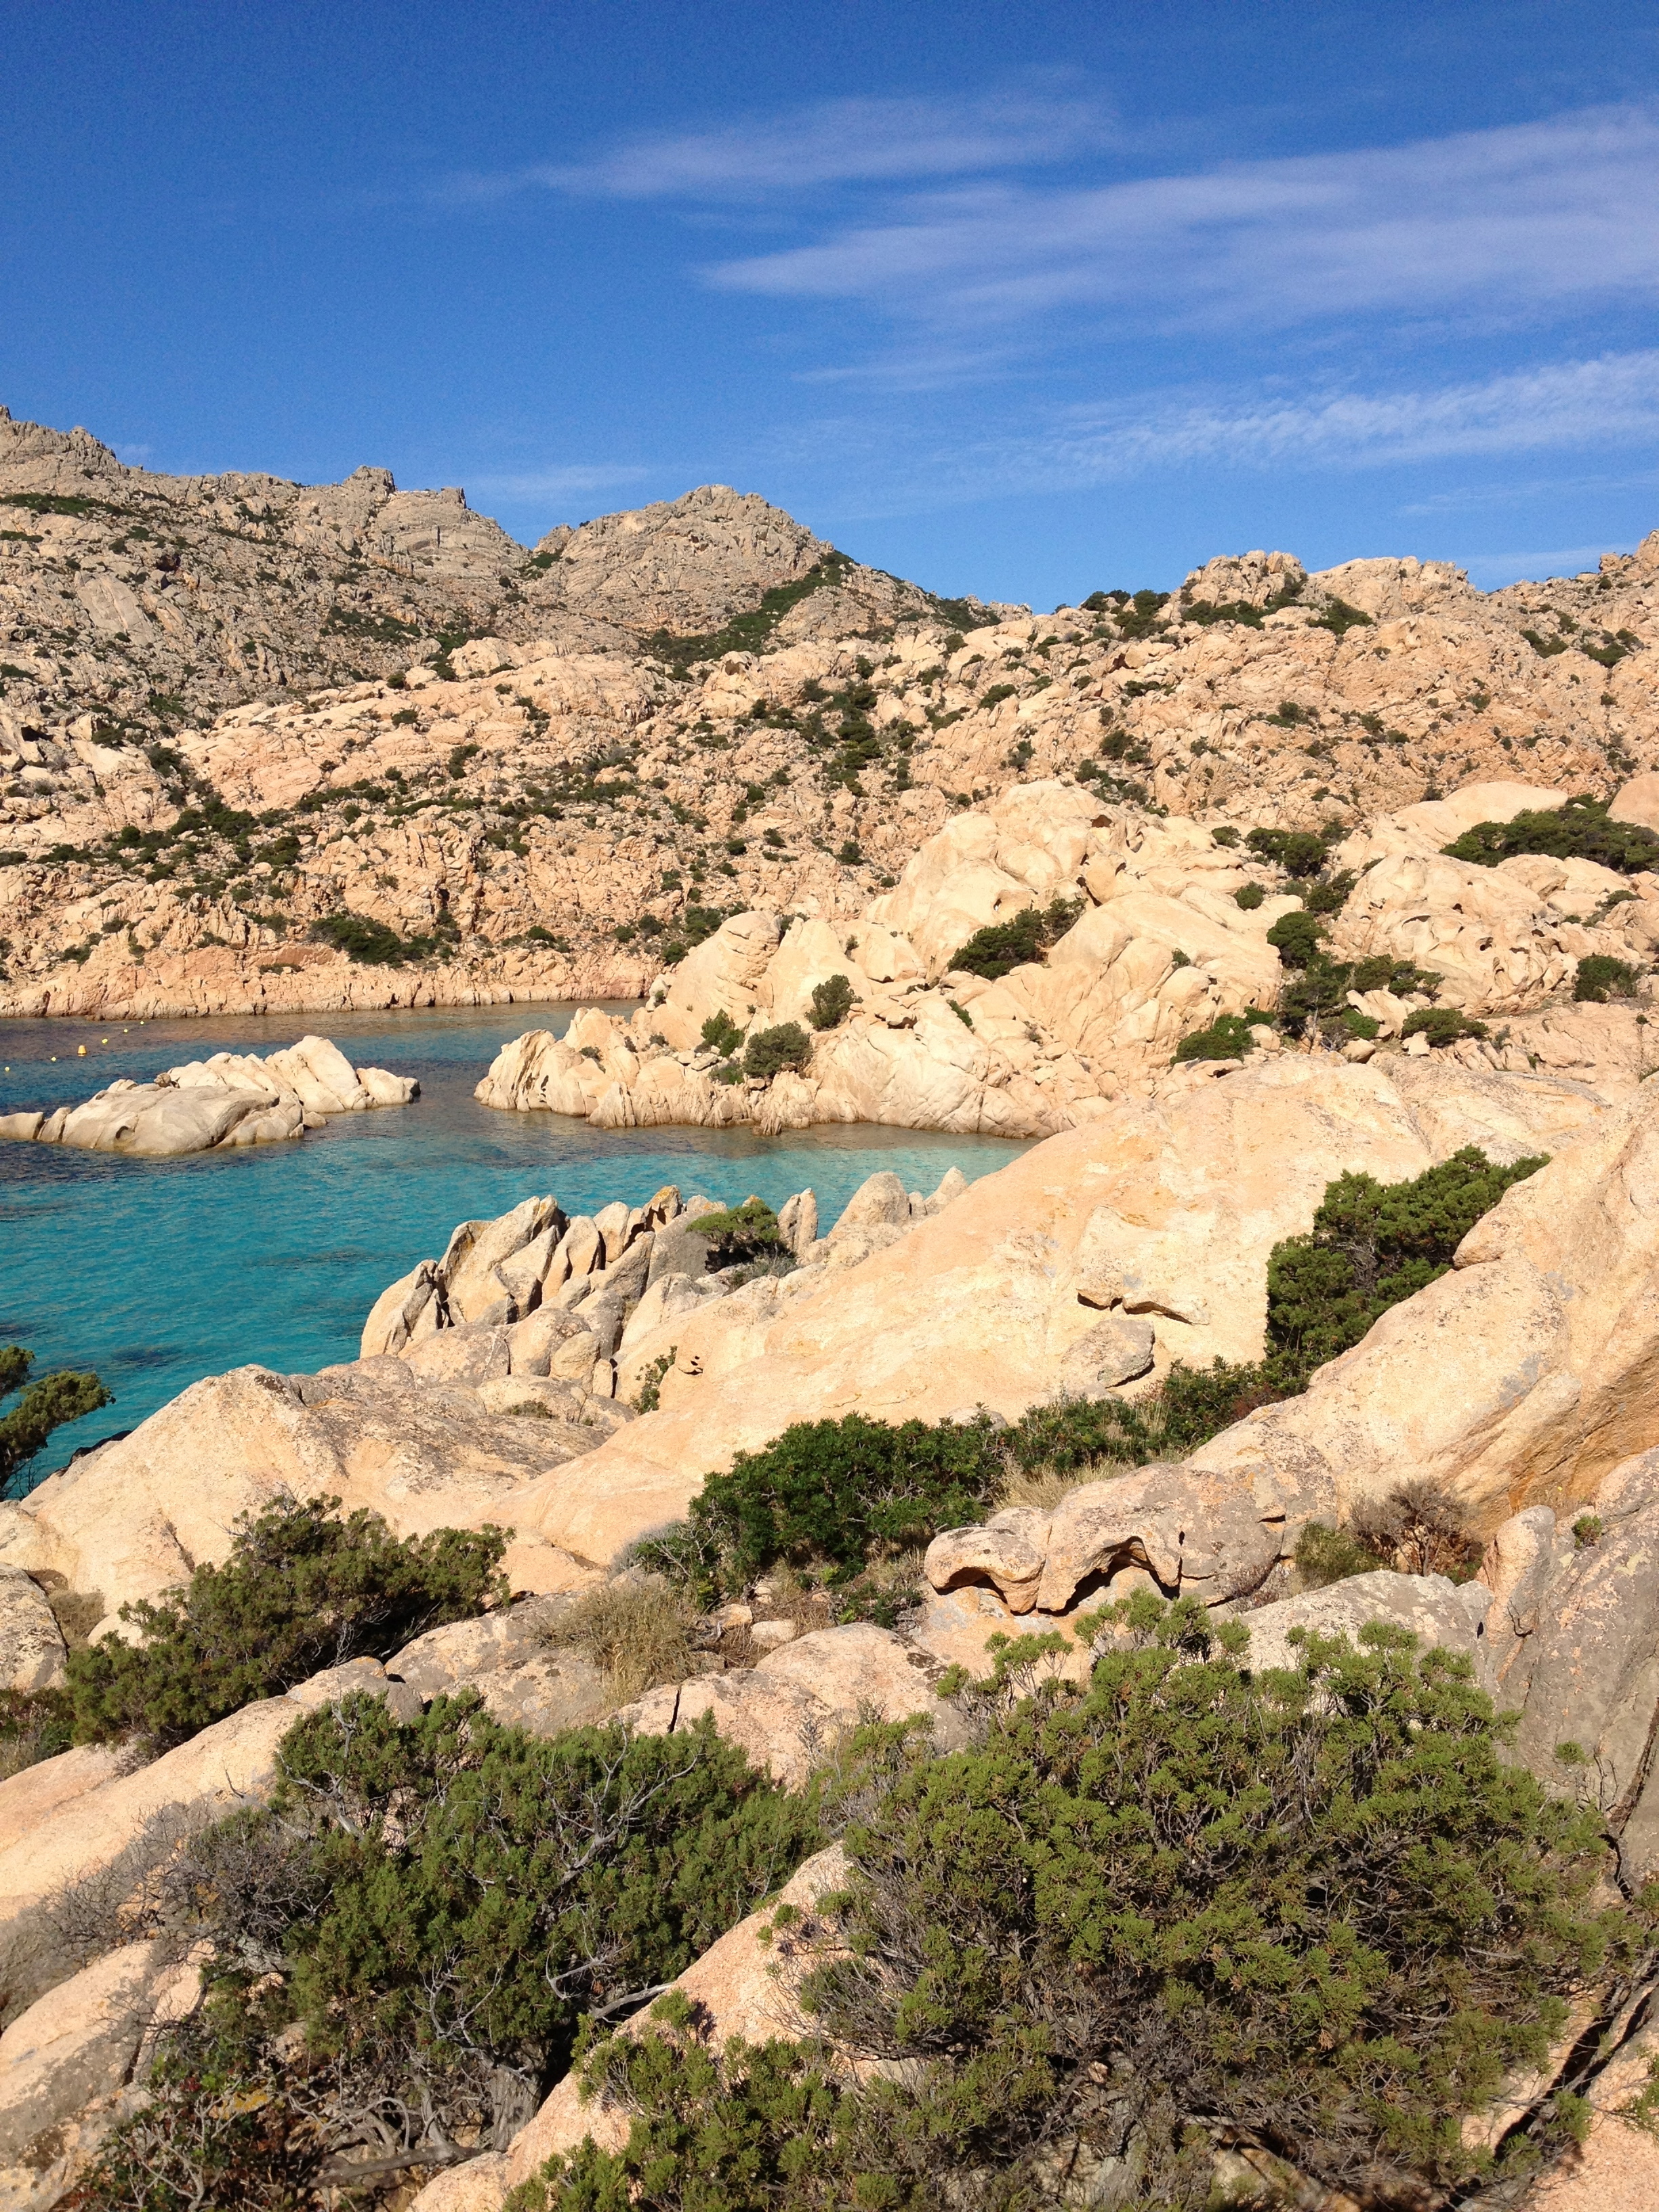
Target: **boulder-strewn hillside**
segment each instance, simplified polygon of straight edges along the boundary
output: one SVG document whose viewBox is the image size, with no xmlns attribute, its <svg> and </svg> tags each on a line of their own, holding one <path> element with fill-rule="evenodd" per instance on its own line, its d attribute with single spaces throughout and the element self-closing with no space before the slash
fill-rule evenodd
<svg viewBox="0 0 1659 2212">
<path fill-rule="evenodd" d="M 809 2017 L 800 1990 L 919 1854 L 940 1853 L 922 1911 L 880 1956 L 894 2001 L 959 1955 L 934 1940 L 969 1907 L 1000 1959 L 1035 1924 L 1010 2003 L 1054 1963 L 1068 2037 L 1006 2126 L 969 2143 L 968 2204 L 1027 2169 L 1036 2204 L 1088 2202 L 1054 2167 L 1103 2168 L 1126 2124 L 1199 2171 L 1183 2201 L 1310 2202 L 1310 2175 L 1352 2204 L 1433 2203 L 1449 2166 L 1504 2153 L 1495 2205 L 1599 2206 L 1620 2172 L 1650 2202 L 1659 2153 L 1627 2123 L 1653 2057 L 1659 1959 L 1642 1893 L 1659 1866 L 1651 1553 L 1659 1505 L 1655 1092 L 1425 1055 L 1360 1066 L 1317 1054 L 1179 1072 L 979 1183 L 920 1194 L 876 1175 L 822 1236 L 810 1192 L 769 1216 L 675 1191 L 571 1218 L 548 1195 L 457 1231 L 375 1303 L 356 1361 L 298 1377 L 250 1367 L 210 1379 L 0 1510 L 0 1645 L 16 1769 L 0 1783 L 0 2182 L 28 2211 L 119 2212 L 126 2176 L 160 2173 L 173 2202 L 326 2203 L 343 2185 L 391 2211 L 491 2212 L 586 2136 L 611 2154 L 674 2088 L 611 2050 L 600 2096 L 581 2097 L 576 2028 L 657 2035 L 664 1986 L 694 2003 L 698 2051 L 805 2035 L 844 2096 L 902 2057 L 907 2100 L 951 2086 L 956 2047 L 915 2049 L 821 1978 Z M 1141 1827 L 1169 1825 L 1139 1926 L 1229 1906 L 1230 1955 L 1270 1891 L 1288 1899 L 1250 2020 L 1289 2042 L 1267 2086 L 1230 2044 L 1225 2101 L 1194 2092 L 1158 2021 L 1176 1971 L 1202 1984 L 1178 2040 L 1231 2033 L 1239 1984 L 1160 1949 L 1116 2014 L 1073 1961 L 1072 1898 L 1095 1882 L 1102 1913 L 1140 1911 Z M 1425 1195 L 1396 1225 L 1427 1261 L 1369 1328 L 1262 1402 L 1262 1351 L 1285 1320 L 1272 1269 L 1339 1189 Z M 1327 1880 L 1371 1933 L 1350 2041 L 1379 2065 L 1446 2034 L 1486 2061 L 1350 2112 L 1322 2002 L 1306 2033 L 1299 1958 L 1329 1986 Z M 745 2156 L 799 2142 L 793 2103 L 743 2107 L 703 2060 L 696 2111 L 745 2118 Z M 718 2201 L 813 2212 L 855 2200 L 785 2154 L 790 2194 L 757 2185 Z M 1051 1882 L 1036 1822 L 1083 1802 L 1083 1844 Z M 1027 1673 L 976 1691 L 1000 1637 L 1048 1632 Z M 657 2151 L 659 2185 L 731 2137 L 682 2126 Z M 908 2206 L 963 2166 L 924 2138 Z M 1522 1960 L 1486 1952 L 1531 1899 L 1541 1913 Z M 1164 1427 L 1186 1376 L 1212 1392 L 1184 1433 Z M 592 2203 L 556 2166 L 522 2204 Z M 928 1820 L 989 1777 L 971 1825 Z M 1149 2185 L 1117 2200 L 1146 2212 L 1184 2197 Z M 975 2015 L 954 2030 L 971 2054 L 1001 2031 Z M 1179 2133 L 1157 2117 L 1166 2093 L 1191 2100 Z M 1512 1752 L 1486 1698 L 1520 1712 Z"/>
<path fill-rule="evenodd" d="M 529 556 L 452 493 L 398 493 L 382 471 L 315 489 L 261 476 L 173 480 L 126 468 L 83 432 L 0 422 L 0 501 L 18 524 L 0 538 L 0 917 L 6 1011 L 108 1014 L 304 1009 L 642 992 L 671 946 L 694 945 L 726 915 L 757 908 L 853 921 L 953 815 L 1027 781 L 1058 778 L 1107 803 L 1212 823 L 1354 826 L 1480 779 L 1605 795 L 1659 760 L 1653 641 L 1659 616 L 1659 534 L 1591 574 L 1482 594 L 1444 564 L 1367 559 L 1312 575 L 1283 553 L 1212 560 L 1175 594 L 1103 592 L 1048 617 L 936 599 L 850 562 L 761 500 L 716 488 L 550 535 Z"/>
</svg>

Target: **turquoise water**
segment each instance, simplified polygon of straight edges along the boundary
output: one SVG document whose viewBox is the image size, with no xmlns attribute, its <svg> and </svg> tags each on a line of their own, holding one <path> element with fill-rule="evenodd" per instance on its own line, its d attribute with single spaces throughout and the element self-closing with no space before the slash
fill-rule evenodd
<svg viewBox="0 0 1659 2212">
<path fill-rule="evenodd" d="M 914 1189 L 931 1190 L 952 1164 L 973 1179 L 1004 1165 L 1024 1146 L 852 1124 L 763 1139 L 748 1132 L 680 1129 L 605 1133 L 566 1116 L 506 1114 L 477 1105 L 471 1092 L 501 1043 L 532 1026 L 563 1030 L 570 1008 L 539 1006 L 303 1018 L 282 1023 L 245 1018 L 112 1025 L 76 1021 L 0 1021 L 0 1112 L 78 1100 L 120 1075 L 137 1079 L 222 1048 L 269 1052 L 310 1030 L 332 1036 L 351 1060 L 419 1077 L 424 1095 L 413 1106 L 341 1117 L 299 1142 L 155 1163 L 0 1141 L 0 1341 L 30 1346 L 38 1367 L 95 1368 L 117 1402 L 58 1434 L 14 1486 L 28 1486 L 82 1446 L 132 1426 L 198 1377 L 252 1362 L 295 1373 L 355 1357 L 364 1316 L 380 1291 L 424 1257 L 439 1256 L 455 1221 L 501 1213 L 529 1194 L 552 1192 L 568 1212 L 590 1212 L 615 1198 L 636 1205 L 666 1182 L 735 1203 L 754 1191 L 772 1204 L 810 1183 L 827 1224 L 869 1173 L 890 1167 Z"/>
</svg>

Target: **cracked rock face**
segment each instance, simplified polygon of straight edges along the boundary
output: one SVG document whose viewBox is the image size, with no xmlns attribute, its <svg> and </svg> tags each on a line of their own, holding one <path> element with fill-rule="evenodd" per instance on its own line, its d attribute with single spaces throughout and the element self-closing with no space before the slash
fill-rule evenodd
<svg viewBox="0 0 1659 2212">
<path fill-rule="evenodd" d="M 1070 1614 L 1080 1597 L 1128 1571 L 1129 1586 L 1144 1586 L 1148 1577 L 1167 1596 L 1194 1595 L 1211 1607 L 1227 1603 L 1256 1590 L 1293 1546 L 1305 1520 L 1332 1508 L 1328 1490 L 1281 1490 L 1268 1480 L 1245 1486 L 1193 1474 L 1186 1466 L 1154 1464 L 1115 1479 L 1081 1485 L 1067 1492 L 1050 1514 L 1011 1508 L 981 1526 L 944 1532 L 928 1547 L 923 1572 L 936 1592 L 982 1582 L 995 1587 L 1012 1612 Z"/>
</svg>

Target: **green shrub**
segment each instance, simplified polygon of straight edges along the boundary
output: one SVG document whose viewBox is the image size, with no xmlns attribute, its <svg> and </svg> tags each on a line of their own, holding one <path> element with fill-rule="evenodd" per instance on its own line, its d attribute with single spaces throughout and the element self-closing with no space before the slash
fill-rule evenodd
<svg viewBox="0 0 1659 2212">
<path fill-rule="evenodd" d="M 1008 921 L 989 925 L 975 933 L 952 957 L 948 968 L 995 981 L 1018 965 L 1041 962 L 1049 947 L 1071 927 L 1079 911 L 1079 902 L 1056 896 L 1045 910 L 1034 906 L 1022 908 Z"/>
<path fill-rule="evenodd" d="M 979 1520 L 1000 1471 L 988 1423 L 905 1423 L 896 1426 L 855 1413 L 840 1419 L 793 1424 L 760 1452 L 739 1452 L 729 1474 L 710 1476 L 690 1510 L 693 1527 L 726 1561 L 732 1582 L 744 1585 L 778 1560 L 829 1565 L 832 1583 L 848 1582 L 878 1553 L 902 1551 L 927 1542 L 940 1528 Z"/>
<path fill-rule="evenodd" d="M 744 1033 L 722 1009 L 703 1021 L 701 1032 L 702 1041 L 704 1045 L 726 1057 L 735 1054 L 743 1043 Z"/>
<path fill-rule="evenodd" d="M 1235 902 L 1241 909 L 1253 911 L 1260 908 L 1265 902 L 1266 891 L 1261 884 L 1251 882 L 1240 886 L 1234 893 Z"/>
<path fill-rule="evenodd" d="M 1417 1008 L 1407 1017 L 1401 1033 L 1405 1039 L 1420 1034 L 1426 1037 L 1431 1047 L 1443 1047 L 1466 1038 L 1484 1039 L 1488 1033 L 1486 1024 L 1468 1018 L 1454 1008 Z"/>
<path fill-rule="evenodd" d="M 0 1348 L 0 1400 L 22 1389 L 19 1402 L 0 1418 L 0 1489 L 7 1488 L 18 1469 L 40 1450 L 56 1430 L 114 1401 L 94 1372 L 59 1371 L 39 1377 L 24 1389 L 33 1363 L 33 1353 L 15 1345 Z"/>
<path fill-rule="evenodd" d="M 1286 2199 L 1340 2197 L 1373 2205 L 1437 2203 L 1494 2172 L 1513 2178 L 1569 2139 L 1571 2106 L 1494 2154 L 1464 2118 L 1487 2112 L 1514 2073 L 1539 2066 L 1597 1977 L 1645 1972 L 1651 1942 L 1643 1914 L 1589 1905 L 1607 1858 L 1596 1815 L 1553 1796 L 1504 1756 L 1505 1735 L 1464 1656 L 1417 1652 L 1408 1632 L 1379 1623 L 1348 1642 L 1307 1636 L 1297 1673 L 1246 1673 L 1244 1627 L 1142 1597 L 1113 1611 L 1120 1629 L 1087 1684 L 1003 1702 L 973 1747 L 902 1769 L 846 1839 L 851 1869 L 843 1894 L 824 1905 L 829 1957 L 806 1980 L 803 2001 L 829 2043 L 886 2063 L 859 2080 L 811 2045 L 731 2045 L 715 2060 L 678 2008 L 638 2041 L 593 2051 L 585 2076 L 634 2109 L 626 2149 L 552 2160 L 514 2212 L 678 2212 L 699 2205 L 731 2212 L 927 2212 L 945 2201 L 980 2211 L 1091 2198 L 1129 2212 L 1200 2212 L 1223 2201 L 1215 2153 L 1258 2144 L 1290 2166 Z"/>
<path fill-rule="evenodd" d="M 1634 969 L 1628 963 L 1610 956 L 1592 953 L 1581 958 L 1577 964 L 1573 995 L 1576 1002 L 1605 1003 L 1611 999 L 1628 997 L 1633 994 L 1638 981 Z"/>
<path fill-rule="evenodd" d="M 1340 639 L 1351 627 L 1371 625 L 1372 617 L 1339 598 L 1334 598 L 1314 620 L 1314 626 L 1325 628 Z"/>
<path fill-rule="evenodd" d="M 1317 877 L 1326 865 L 1327 851 L 1326 841 L 1316 833 L 1256 828 L 1247 833 L 1246 847 L 1294 878 Z"/>
<path fill-rule="evenodd" d="M 995 1438 L 996 1455 L 1007 1467 L 1028 1473 L 1041 1469 L 1071 1474 L 1101 1462 L 1133 1465 L 1185 1456 L 1257 1407 L 1282 1395 L 1261 1365 L 1228 1363 L 1218 1358 L 1207 1370 L 1176 1362 L 1155 1388 L 1133 1401 L 1115 1396 L 1064 1399 L 1033 1407 Z"/>
<path fill-rule="evenodd" d="M 769 1256 L 784 1249 L 775 1212 L 757 1197 L 750 1197 L 738 1207 L 699 1216 L 688 1224 L 692 1232 L 710 1240 L 710 1266 L 716 1268 Z"/>
<path fill-rule="evenodd" d="M 327 944 L 358 964 L 398 966 L 405 964 L 412 951 L 387 924 L 369 917 L 342 910 L 313 923 L 308 933 L 313 941 Z"/>
<path fill-rule="evenodd" d="M 1276 1243 L 1268 1261 L 1268 1369 L 1284 1389 L 1301 1389 L 1312 1370 L 1360 1341 L 1379 1316 L 1449 1271 L 1457 1243 L 1507 1190 L 1547 1164 L 1543 1157 L 1527 1158 L 1506 1167 L 1495 1165 L 1477 1148 L 1467 1147 L 1416 1178 L 1386 1186 L 1365 1173 L 1346 1173 L 1328 1184 L 1310 1233 Z"/>
<path fill-rule="evenodd" d="M 1240 1059 L 1255 1048 L 1255 1041 L 1250 1033 L 1252 1017 L 1243 1014 L 1220 1014 L 1207 1028 L 1189 1033 L 1178 1044 L 1174 1057 L 1176 1063 L 1204 1060 Z"/>
<path fill-rule="evenodd" d="M 1508 823 L 1479 823 L 1442 849 L 1449 856 L 1477 865 L 1493 866 L 1512 855 L 1538 854 L 1559 859 L 1583 858 L 1626 874 L 1659 868 L 1659 836 L 1645 827 L 1609 820 L 1607 803 L 1582 797 L 1571 799 L 1560 809 L 1524 810 Z"/>
<path fill-rule="evenodd" d="M 803 1070 L 810 1061 L 811 1050 L 811 1042 L 798 1023 L 789 1022 L 755 1032 L 750 1036 L 744 1054 L 743 1067 L 745 1077 L 769 1079 L 787 1069 Z"/>
<path fill-rule="evenodd" d="M 835 1028 L 846 1018 L 854 1001 L 850 979 L 843 974 L 836 974 L 813 988 L 811 996 L 810 1019 L 814 1029 L 822 1031 Z"/>
<path fill-rule="evenodd" d="M 1310 915 L 1322 916 L 1339 912 L 1346 903 L 1357 879 L 1352 872 L 1344 872 L 1337 875 L 1324 877 L 1310 884 L 1304 894 L 1304 909 Z"/>
<path fill-rule="evenodd" d="M 163 1876 L 160 1915 L 175 1935 L 210 1945 L 207 2002 L 198 2019 L 161 2038 L 161 2097 L 107 2141 L 82 2201 L 84 2212 L 255 2203 L 287 2212 L 318 2201 L 305 2187 L 281 2195 L 279 2156 L 308 2147 L 298 2179 L 314 2183 L 323 2155 L 354 2145 L 391 2156 L 457 2141 L 507 2140 L 567 2066 L 581 2020 L 595 2011 L 619 2016 L 678 1972 L 776 1887 L 823 1840 L 811 1801 L 778 1790 L 708 1727 L 668 1737 L 588 1728 L 544 1739 L 492 1721 L 475 1696 L 437 1698 L 421 1720 L 401 1727 L 380 1702 L 361 1695 L 301 1720 L 281 1747 L 279 1784 L 268 1811 L 243 1815 L 188 1842 Z M 187 2170 L 191 2155 L 223 2159 L 227 2121 L 252 2112 L 272 2133 L 239 2148 L 244 2174 L 194 2195 L 119 2193 L 145 2144 Z"/>
<path fill-rule="evenodd" d="M 386 1658 L 428 1628 L 475 1614 L 507 1593 L 495 1571 L 508 1540 L 503 1531 L 439 1530 L 420 1538 L 396 1539 L 379 1516 L 361 1509 L 342 1521 L 337 1498 L 281 1499 L 258 1516 L 241 1516 L 226 1564 L 198 1565 L 186 1587 L 167 1594 L 159 1604 L 143 1599 L 122 1606 L 119 1615 L 143 1640 L 132 1644 L 110 1635 L 70 1656 L 67 1675 L 77 1744 L 137 1735 L 155 1751 L 167 1748 L 256 1698 L 276 1695 L 319 1671 L 361 1656 Z"/>
<path fill-rule="evenodd" d="M 1302 1589 L 1317 1590 L 1347 1578 L 1392 1566 L 1392 1559 L 1378 1553 L 1351 1530 L 1337 1528 L 1317 1520 L 1308 1522 L 1299 1535 L 1294 1551 L 1294 1562 Z"/>
<path fill-rule="evenodd" d="M 1304 908 L 1296 908 L 1281 915 L 1268 929 L 1266 940 L 1279 951 L 1281 963 L 1287 969 L 1304 969 L 1309 967 L 1320 954 L 1323 933 L 1319 921 Z"/>
</svg>

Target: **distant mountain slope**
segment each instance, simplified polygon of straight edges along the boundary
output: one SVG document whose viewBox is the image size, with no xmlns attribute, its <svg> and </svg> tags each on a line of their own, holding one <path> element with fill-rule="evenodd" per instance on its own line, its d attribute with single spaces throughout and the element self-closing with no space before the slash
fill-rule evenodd
<svg viewBox="0 0 1659 2212">
<path fill-rule="evenodd" d="M 126 468 L 93 439 L 3 420 L 0 443 L 0 1012 L 274 1010 L 638 992 L 672 947 L 754 905 L 850 921 L 950 817 L 1021 781 L 1060 777 L 1109 806 L 1237 826 L 1350 827 L 1478 779 L 1607 794 L 1659 758 L 1659 534 L 1587 574 L 1482 594 L 1447 563 L 1372 558 L 1311 574 L 1284 552 L 1216 558 L 1174 593 L 1106 592 L 1049 616 L 937 598 L 851 561 L 762 499 L 719 486 L 549 535 L 532 556 L 453 492 L 398 493 L 383 471 L 312 489 L 264 477 L 173 479 Z"/>
<path fill-rule="evenodd" d="M 82 428 L 63 434 L 0 411 L 0 738 L 27 727 L 50 741 L 57 726 L 91 713 L 107 740 L 155 739 L 229 705 L 392 674 L 426 648 L 480 635 L 552 638 L 571 648 L 636 653 L 649 633 L 708 631 L 759 607 L 764 594 L 818 574 L 834 550 L 757 496 L 705 485 L 677 501 L 551 532 L 532 556 L 489 518 L 471 511 L 460 489 L 398 491 L 388 471 L 362 466 L 338 485 L 305 486 L 262 473 L 179 478 L 129 466 Z M 872 607 L 923 606 L 927 596 L 837 557 L 833 581 Z"/>
</svg>

